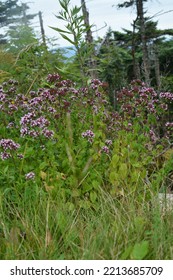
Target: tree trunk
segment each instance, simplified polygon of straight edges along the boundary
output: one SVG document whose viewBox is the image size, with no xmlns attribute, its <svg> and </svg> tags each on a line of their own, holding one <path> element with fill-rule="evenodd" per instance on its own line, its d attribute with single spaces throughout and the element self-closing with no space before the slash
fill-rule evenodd
<svg viewBox="0 0 173 280">
<path fill-rule="evenodd" d="M 133 27 L 132 42 L 132 52 L 133 66 L 133 70 L 134 78 L 137 79 L 141 79 L 140 68 L 139 63 L 136 58 L 136 47 L 135 34 L 135 30 L 137 19 L 136 17 L 136 20 L 133 21 Z"/>
<path fill-rule="evenodd" d="M 92 33 L 89 22 L 89 13 L 86 6 L 85 0 L 81 0 L 82 11 L 84 19 L 84 22 L 87 29 L 86 34 L 85 41 L 86 39 L 86 45 L 89 50 L 89 60 L 88 65 L 90 69 L 89 73 L 92 79 L 97 78 L 97 72 L 96 67 L 97 65 L 95 57 L 96 57 L 94 45 L 94 41 L 93 38 Z"/>
<path fill-rule="evenodd" d="M 136 0 L 137 15 L 139 19 L 140 27 L 141 39 L 143 55 L 143 65 L 145 81 L 148 86 L 150 85 L 150 65 L 148 55 L 147 43 L 146 38 L 145 20 L 144 15 L 143 0 Z"/>
<path fill-rule="evenodd" d="M 46 41 L 44 28 L 43 23 L 42 14 L 39 10 L 39 19 L 41 31 L 42 39 L 43 44 L 46 46 Z"/>
<path fill-rule="evenodd" d="M 158 54 L 157 47 L 158 46 L 154 45 L 154 62 L 155 74 L 157 87 L 159 90 L 161 86 L 160 71 L 160 66 Z"/>
</svg>

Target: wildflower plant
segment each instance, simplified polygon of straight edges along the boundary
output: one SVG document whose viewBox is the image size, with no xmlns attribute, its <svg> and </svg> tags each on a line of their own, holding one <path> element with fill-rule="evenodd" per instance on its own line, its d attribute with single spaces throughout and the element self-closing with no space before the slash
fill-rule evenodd
<svg viewBox="0 0 173 280">
<path fill-rule="evenodd" d="M 47 75 L 44 85 L 25 94 L 18 89 L 18 83 L 13 80 L 5 82 L 0 88 L 0 205 L 2 212 L 1 235 L 1 256 L 11 257 L 10 252 L 14 252 L 14 258 L 26 257 L 35 259 L 47 256 L 52 257 L 62 258 L 65 251 L 70 258 L 79 246 L 81 255 L 80 241 L 84 245 L 83 228 L 86 224 L 86 218 L 90 221 L 93 214 L 93 228 L 89 222 L 87 232 L 90 241 L 91 232 L 99 225 L 96 216 L 102 214 L 100 226 L 101 232 L 99 243 L 102 244 L 103 232 L 107 232 L 107 237 L 114 236 L 115 231 L 122 238 L 116 246 L 121 246 L 121 252 L 117 254 L 117 258 L 133 256 L 136 249 L 134 242 L 134 230 L 141 235 L 142 240 L 139 244 L 139 234 L 137 238 L 137 248 L 146 246 L 148 255 L 151 235 L 153 230 L 153 219 L 148 226 L 148 212 L 141 218 L 145 208 L 150 209 L 154 199 L 161 189 L 172 186 L 172 116 L 169 108 L 172 104 L 171 93 L 161 94 L 153 89 L 147 87 L 140 81 L 133 81 L 129 88 L 124 88 L 117 94 L 117 111 L 113 110 L 109 103 L 108 96 L 108 88 L 106 84 L 96 79 L 92 80 L 84 87 L 79 87 L 72 81 L 55 73 Z M 126 248 L 123 241 L 127 239 L 126 223 L 131 233 L 132 246 Z M 154 223 L 158 224 L 159 211 L 152 207 L 158 214 Z M 143 241 L 146 237 L 144 227 L 148 227 L 147 235 L 147 241 Z M 110 242 L 104 250 L 109 254 Z M 107 231 L 107 220 L 112 226 Z M 116 242 L 108 238 L 114 246 Z M 111 248 L 111 255 L 114 259 L 114 253 Z M 95 253 L 95 235 L 93 249 Z M 114 248 L 118 253 L 119 247 Z M 104 249 L 99 245 L 102 253 Z M 172 228 L 172 219 L 169 227 Z M 157 242 L 160 243 L 160 234 Z"/>
<path fill-rule="evenodd" d="M 172 124 L 168 110 L 168 106 L 172 100 L 171 94 L 159 94 L 139 81 L 133 81 L 129 88 L 123 89 L 118 93 L 117 100 L 119 109 L 115 112 L 111 109 L 107 95 L 107 85 L 97 79 L 93 79 L 86 87 L 78 88 L 73 81 L 63 78 L 57 73 L 47 75 L 45 87 L 41 87 L 36 91 L 31 90 L 27 95 L 18 92 L 18 83 L 12 79 L 2 85 L 0 93 L 1 123 L 0 129 L 1 135 L 0 144 L 2 165 L 5 171 L 8 164 L 8 172 L 14 180 L 23 182 L 23 188 L 30 182 L 41 187 L 42 191 L 50 194 L 55 198 L 58 194 L 71 209 L 77 205 L 86 208 L 96 206 L 101 187 L 108 183 L 110 194 L 115 195 L 137 190 L 140 194 L 147 176 L 149 181 L 158 172 L 159 168 L 156 160 L 151 168 L 150 159 L 158 155 L 172 139 Z M 9 180 L 5 174 L 1 177 L 2 183 Z"/>
</svg>

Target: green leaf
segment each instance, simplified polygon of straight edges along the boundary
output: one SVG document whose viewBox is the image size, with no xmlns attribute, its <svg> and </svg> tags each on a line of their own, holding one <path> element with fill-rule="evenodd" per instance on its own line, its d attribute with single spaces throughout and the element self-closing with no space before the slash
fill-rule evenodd
<svg viewBox="0 0 173 280">
<path fill-rule="evenodd" d="M 2 173 L 6 174 L 9 168 L 8 164 L 4 169 L 4 172 Z"/>
<path fill-rule="evenodd" d="M 55 14 L 56 18 L 63 20 L 67 21 L 66 20 L 63 16 L 56 16 Z"/>
<path fill-rule="evenodd" d="M 46 162 L 42 162 L 39 166 L 39 169 L 42 170 L 46 167 L 47 167 L 47 163 Z"/>
<path fill-rule="evenodd" d="M 94 189 L 98 189 L 100 184 L 99 183 L 97 180 L 93 180 L 92 183 L 92 185 Z"/>
<path fill-rule="evenodd" d="M 68 6 L 70 2 L 70 0 L 65 0 L 61 1 L 59 0 L 59 2 L 62 8 L 67 12 L 68 12 Z"/>
<path fill-rule="evenodd" d="M 60 33 L 61 36 L 66 40 L 72 44 L 75 45 L 75 42 L 70 39 L 65 35 Z"/>
<path fill-rule="evenodd" d="M 115 172 L 111 172 L 109 177 L 112 184 L 116 179 L 117 177 Z"/>
<path fill-rule="evenodd" d="M 62 32 L 67 34 L 71 34 L 71 32 L 63 30 L 59 28 L 48 26 L 52 29 L 53 29 L 58 32 Z M 62 37 L 62 34 L 61 35 Z"/>
<path fill-rule="evenodd" d="M 133 247 L 133 246 L 130 245 L 129 247 L 125 249 L 125 250 L 120 257 L 121 260 L 125 260 L 129 259 L 129 257 L 132 251 Z"/>
<path fill-rule="evenodd" d="M 145 258 L 149 251 L 149 242 L 147 241 L 142 241 L 141 243 L 137 243 L 135 244 L 131 254 L 131 258 L 135 260 L 143 260 Z"/>
<path fill-rule="evenodd" d="M 120 167 L 119 168 L 119 173 L 122 179 L 126 179 L 127 178 L 128 168 L 126 163 L 121 163 Z"/>
<path fill-rule="evenodd" d="M 74 6 L 74 7 L 71 11 L 71 15 L 74 16 L 78 14 L 80 12 L 81 8 L 81 7 Z"/>
<path fill-rule="evenodd" d="M 85 183 L 87 184 L 83 184 L 82 187 L 82 192 L 83 194 L 93 189 L 93 188 L 92 184 Z"/>
<path fill-rule="evenodd" d="M 117 167 L 118 163 L 119 163 L 120 157 L 119 156 L 115 154 L 112 158 L 111 164 L 114 168 Z"/>
<path fill-rule="evenodd" d="M 97 194 L 96 193 L 92 191 L 91 193 L 90 191 L 90 199 L 92 203 L 96 203 L 95 202 L 97 198 Z"/>
</svg>

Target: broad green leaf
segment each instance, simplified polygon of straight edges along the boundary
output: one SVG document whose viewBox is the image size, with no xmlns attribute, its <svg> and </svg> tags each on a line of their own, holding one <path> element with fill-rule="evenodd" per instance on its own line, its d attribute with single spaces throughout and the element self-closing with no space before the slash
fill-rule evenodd
<svg viewBox="0 0 173 280">
<path fill-rule="evenodd" d="M 4 172 L 2 173 L 6 174 L 9 168 L 8 164 L 4 169 Z"/>
<path fill-rule="evenodd" d="M 126 163 L 121 163 L 119 167 L 119 172 L 118 172 L 120 175 L 122 179 L 126 179 L 127 177 L 128 172 L 128 168 Z"/>
<path fill-rule="evenodd" d="M 93 189 L 93 188 L 92 184 L 85 183 L 87 184 L 83 184 L 82 187 L 82 192 L 83 194 Z"/>
<path fill-rule="evenodd" d="M 131 255 L 131 258 L 135 260 L 143 260 L 145 258 L 149 251 L 149 242 L 147 241 L 143 241 L 140 243 L 136 243 L 133 248 Z"/>
<path fill-rule="evenodd" d="M 119 162 L 120 158 L 116 153 L 112 158 L 111 164 L 114 168 L 117 167 L 117 166 Z"/>
<path fill-rule="evenodd" d="M 134 246 L 131 246 L 127 247 L 120 257 L 121 260 L 125 260 L 129 259 L 129 257 L 132 251 L 133 247 Z"/>
<path fill-rule="evenodd" d="M 97 194 L 96 193 L 92 191 L 91 193 L 90 191 L 90 199 L 92 203 L 96 203 L 95 202 L 97 198 Z"/>
<path fill-rule="evenodd" d="M 47 167 L 47 163 L 46 162 L 42 162 L 39 166 L 39 169 L 42 170 L 46 167 Z"/>
<path fill-rule="evenodd" d="M 135 170 L 131 172 L 131 182 L 137 182 L 139 179 L 140 175 L 140 171 Z"/>
<path fill-rule="evenodd" d="M 98 189 L 99 185 L 100 185 L 98 181 L 97 180 L 93 180 L 92 183 L 92 185 L 94 189 Z"/>
</svg>

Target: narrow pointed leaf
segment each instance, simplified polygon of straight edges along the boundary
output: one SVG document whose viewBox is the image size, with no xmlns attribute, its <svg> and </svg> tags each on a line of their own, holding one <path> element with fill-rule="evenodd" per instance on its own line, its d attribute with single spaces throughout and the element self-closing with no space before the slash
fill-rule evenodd
<svg viewBox="0 0 173 280">
<path fill-rule="evenodd" d="M 52 29 L 53 29 L 58 32 L 69 34 L 71 34 L 71 32 L 63 30 L 59 28 L 48 26 Z"/>
<path fill-rule="evenodd" d="M 61 36 L 66 40 L 72 44 L 75 45 L 75 42 L 70 39 L 65 35 L 60 33 Z"/>
</svg>

